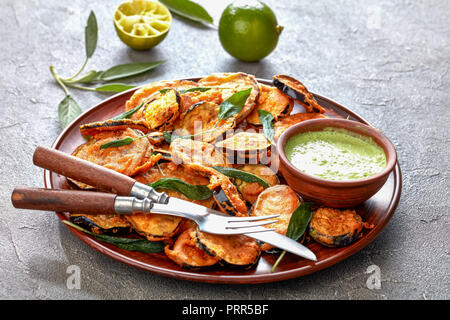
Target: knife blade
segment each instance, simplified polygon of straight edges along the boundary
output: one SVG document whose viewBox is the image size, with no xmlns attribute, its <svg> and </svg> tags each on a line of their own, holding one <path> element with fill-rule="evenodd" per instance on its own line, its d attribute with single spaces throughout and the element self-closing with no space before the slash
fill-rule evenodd
<svg viewBox="0 0 450 320">
<path fill-rule="evenodd" d="M 317 261 L 317 258 L 313 252 L 298 242 L 288 237 L 278 233 L 274 231 L 266 231 L 268 232 L 250 233 L 244 235 L 261 241 L 272 245 L 278 248 L 294 254 L 313 261 Z"/>
</svg>

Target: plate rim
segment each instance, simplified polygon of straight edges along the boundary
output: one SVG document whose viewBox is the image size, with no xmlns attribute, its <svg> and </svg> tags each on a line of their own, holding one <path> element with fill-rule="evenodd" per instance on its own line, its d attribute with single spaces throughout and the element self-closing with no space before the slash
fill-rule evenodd
<svg viewBox="0 0 450 320">
<path fill-rule="evenodd" d="M 76 229 L 64 224 L 69 230 L 90 247 L 104 255 L 127 265 L 146 271 L 172 278 L 197 282 L 232 284 L 251 284 L 275 282 L 291 279 L 307 275 L 324 269 L 332 266 L 344 260 L 365 248 L 369 244 L 377 237 L 389 222 L 395 212 L 401 197 L 402 187 L 402 176 L 400 166 L 398 160 L 390 176 L 393 175 L 394 181 L 394 186 L 390 202 L 385 211 L 386 215 L 379 224 L 362 238 L 353 247 L 342 251 L 326 259 L 315 262 L 311 261 L 305 266 L 288 270 L 275 272 L 249 275 L 214 275 L 188 270 L 174 270 L 149 264 L 124 255 L 117 251 L 107 247 L 92 237 Z M 89 108 L 72 121 L 57 137 L 52 144 L 51 148 L 57 149 L 64 139 L 63 139 L 72 128 L 73 124 L 83 117 L 85 117 L 101 106 L 123 95 L 136 91 L 145 86 L 145 84 L 113 95 L 101 101 L 95 105 Z M 318 94 L 311 92 L 315 97 L 334 105 L 339 109 L 348 114 L 362 123 L 371 125 L 368 121 L 351 110 L 328 98 Z M 53 188 L 50 171 L 44 169 L 44 182 L 45 188 Z M 185 80 L 198 81 L 201 77 L 191 77 L 187 78 L 168 80 L 167 81 Z M 271 80 L 260 78 L 256 78 L 257 82 L 272 85 Z M 68 220 L 65 214 L 60 212 L 55 212 L 61 221 Z"/>
</svg>

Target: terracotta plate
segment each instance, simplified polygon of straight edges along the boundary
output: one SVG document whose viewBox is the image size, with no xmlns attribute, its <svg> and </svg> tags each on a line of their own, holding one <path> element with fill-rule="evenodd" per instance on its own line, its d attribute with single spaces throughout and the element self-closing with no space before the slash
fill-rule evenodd
<svg viewBox="0 0 450 320">
<path fill-rule="evenodd" d="M 328 248 L 314 242 L 305 244 L 317 255 L 318 261 L 314 262 L 289 254 L 285 256 L 275 272 L 271 272 L 271 267 L 278 257 L 278 254 L 263 254 L 257 266 L 247 271 L 221 268 L 205 271 L 192 271 L 180 268 L 163 254 L 147 254 L 123 250 L 111 245 L 100 242 L 89 236 L 72 228 L 68 227 L 74 234 L 91 247 L 108 256 L 123 263 L 158 274 L 175 278 L 201 282 L 220 283 L 258 283 L 278 281 L 303 276 L 331 266 L 359 251 L 375 239 L 391 218 L 399 201 L 401 192 L 401 172 L 398 162 L 386 183 L 378 193 L 357 208 L 364 221 L 375 225 L 374 229 L 366 230 L 362 238 L 349 246 L 341 248 Z M 71 123 L 59 136 L 51 147 L 69 153 L 85 141 L 79 133 L 79 124 L 99 121 L 110 118 L 124 111 L 125 102 L 130 98 L 136 89 L 132 89 L 109 98 L 88 110 Z M 368 124 L 364 119 L 346 108 L 326 98 L 316 95 L 315 96 L 319 103 L 328 110 L 327 115 L 331 117 L 342 117 Z M 46 171 L 44 176 L 46 188 L 68 188 L 65 177 Z M 57 213 L 60 220 L 68 220 L 67 215 L 63 213 Z M 271 80 L 257 79 L 262 83 L 271 85 Z M 187 80 L 199 80 L 197 78 Z"/>
</svg>

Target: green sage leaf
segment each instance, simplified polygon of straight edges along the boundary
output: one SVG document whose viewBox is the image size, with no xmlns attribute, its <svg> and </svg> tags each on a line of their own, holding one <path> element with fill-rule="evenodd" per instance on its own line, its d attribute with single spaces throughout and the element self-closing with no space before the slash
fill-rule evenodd
<svg viewBox="0 0 450 320">
<path fill-rule="evenodd" d="M 259 118 L 263 126 L 263 131 L 265 136 L 269 142 L 273 143 L 274 131 L 274 127 L 273 122 L 274 118 L 272 114 L 269 112 L 265 110 L 257 110 Z"/>
<path fill-rule="evenodd" d="M 143 102 L 136 107 L 119 115 L 114 117 L 112 120 L 116 120 L 127 119 L 133 114 L 141 108 L 144 104 L 144 102 Z"/>
<path fill-rule="evenodd" d="M 79 77 L 75 80 L 69 81 L 72 83 L 89 83 L 95 81 L 102 72 L 100 71 L 90 70 Z"/>
<path fill-rule="evenodd" d="M 117 147 L 131 144 L 134 140 L 133 138 L 129 137 L 121 139 L 111 141 L 101 145 L 99 148 L 102 149 L 104 149 L 112 147 Z"/>
<path fill-rule="evenodd" d="M 145 72 L 157 67 L 166 61 L 153 61 L 155 62 L 150 62 L 132 63 L 122 64 L 114 66 L 103 72 L 100 77 L 100 80 L 109 81 L 128 77 L 137 75 Z"/>
<path fill-rule="evenodd" d="M 204 200 L 209 198 L 212 196 L 212 192 L 207 186 L 203 185 L 194 185 L 187 183 L 181 179 L 175 178 L 162 178 L 148 185 L 156 189 L 162 188 L 171 190 L 179 192 L 186 196 L 188 198 L 194 200 Z"/>
<path fill-rule="evenodd" d="M 93 11 L 91 11 L 87 21 L 87 24 L 85 28 L 85 44 L 86 54 L 87 58 L 90 58 L 93 54 L 97 46 L 98 30 L 97 20 L 95 15 Z"/>
<path fill-rule="evenodd" d="M 270 186 L 267 182 L 256 175 L 255 175 L 251 173 L 236 169 L 228 167 L 213 166 L 212 168 L 229 177 L 241 180 L 247 182 L 254 182 L 258 183 L 265 188 L 271 187 Z"/>
<path fill-rule="evenodd" d="M 105 92 L 122 92 L 136 87 L 132 85 L 123 84 L 119 83 L 112 83 L 114 84 L 109 84 L 98 87 L 95 88 L 96 91 Z"/>
<path fill-rule="evenodd" d="M 221 103 L 218 117 L 220 121 L 221 120 L 226 119 L 235 114 L 240 112 L 245 104 L 252 90 L 252 88 L 248 88 L 248 89 L 240 91 L 236 93 L 231 96 L 226 100 Z"/>
<path fill-rule="evenodd" d="M 65 220 L 64 223 L 78 230 L 93 236 L 98 240 L 104 242 L 115 245 L 120 248 L 131 251 L 137 251 L 145 253 L 155 253 L 162 252 L 165 246 L 164 242 L 158 241 L 149 241 L 145 239 L 138 239 L 118 237 L 101 234 L 96 234 L 85 229 L 75 224 Z"/>
<path fill-rule="evenodd" d="M 164 131 L 163 134 L 165 141 L 170 144 L 172 141 L 173 140 L 174 140 L 172 136 L 172 134 L 168 133 L 170 132 Z"/>
<path fill-rule="evenodd" d="M 298 241 L 304 233 L 312 216 L 312 212 L 311 208 L 313 203 L 306 202 L 302 202 L 292 214 L 289 223 L 287 231 L 286 236 L 294 240 Z"/>
<path fill-rule="evenodd" d="M 311 208 L 313 204 L 308 202 L 302 202 L 292 214 L 289 223 L 288 228 L 286 232 L 286 236 L 294 240 L 299 240 L 304 233 L 312 217 L 312 212 Z M 285 255 L 286 251 L 283 251 L 275 263 L 272 268 L 272 272 L 274 271 Z"/>
<path fill-rule="evenodd" d="M 167 6 L 169 10 L 176 14 L 193 21 L 208 24 L 213 24 L 213 19 L 205 9 L 200 5 L 196 3 L 189 0 L 161 0 L 160 2 Z"/>
<path fill-rule="evenodd" d="M 208 91 L 212 89 L 211 87 L 193 87 L 195 88 L 186 89 L 182 89 L 177 91 L 181 94 L 184 94 L 190 92 L 196 92 L 194 91 L 204 92 Z"/>
<path fill-rule="evenodd" d="M 60 125 L 62 129 L 63 129 L 76 118 L 82 113 L 82 111 L 78 104 L 70 95 L 66 95 L 66 96 L 59 104 L 58 109 L 58 113 Z"/>
</svg>

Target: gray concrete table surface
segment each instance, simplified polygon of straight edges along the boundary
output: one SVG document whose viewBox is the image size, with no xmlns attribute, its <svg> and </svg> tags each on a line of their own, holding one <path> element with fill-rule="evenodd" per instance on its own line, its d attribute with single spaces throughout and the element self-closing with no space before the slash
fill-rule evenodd
<svg viewBox="0 0 450 320">
<path fill-rule="evenodd" d="M 131 50 L 119 41 L 111 20 L 118 1 L 0 0 L 0 64 L 0 91 L 1 103 L 0 132 L 1 194 L 0 209 L 0 299 L 326 299 L 450 299 L 450 247 L 449 136 L 450 110 L 450 2 L 437 0 L 327 1 L 266 1 L 285 28 L 275 51 L 259 63 L 240 62 L 229 56 L 221 47 L 216 30 L 176 17 L 166 39 L 154 49 L 144 52 Z M 78 70 L 84 59 L 84 29 L 90 9 L 95 11 L 99 27 L 98 47 L 86 69 L 104 69 L 120 63 L 166 59 L 167 63 L 141 76 L 129 79 L 126 83 L 143 84 L 158 80 L 205 75 L 214 72 L 244 71 L 266 79 L 277 73 L 292 74 L 302 80 L 311 91 L 330 98 L 358 113 L 385 133 L 395 145 L 403 175 L 403 192 L 396 213 L 377 239 L 361 251 L 336 265 L 308 276 L 275 283 L 252 285 L 218 285 L 176 280 L 136 269 L 118 262 L 90 248 L 73 235 L 53 213 L 13 209 L 10 200 L 11 190 L 18 185 L 43 187 L 43 170 L 32 165 L 32 153 L 37 145 L 50 145 L 61 131 L 58 122 L 57 107 L 64 94 L 52 78 L 48 67 L 52 64 L 60 74 L 67 76 Z M 72 94 L 84 111 L 109 96 L 104 94 L 73 90 Z M 81 289 L 68 289 L 67 284 L 71 265 L 79 266 L 81 274 Z M 369 289 L 367 267 L 377 265 L 381 275 L 381 288 Z M 202 0 L 217 22 L 227 2 Z"/>
</svg>

